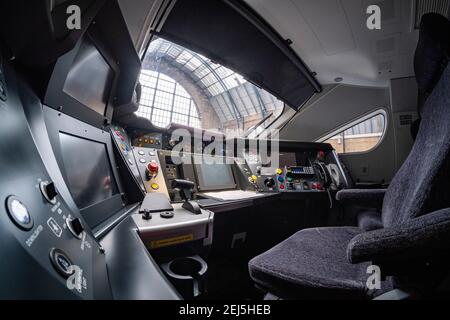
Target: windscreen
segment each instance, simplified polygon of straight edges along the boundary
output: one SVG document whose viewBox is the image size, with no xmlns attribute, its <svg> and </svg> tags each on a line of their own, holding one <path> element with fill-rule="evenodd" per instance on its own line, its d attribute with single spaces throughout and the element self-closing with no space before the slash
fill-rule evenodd
<svg viewBox="0 0 450 320">
<path fill-rule="evenodd" d="M 110 94 L 114 76 L 114 72 L 105 59 L 94 45 L 87 37 L 82 43 L 66 79 L 63 90 L 68 95 L 99 114 L 104 115 L 108 100 Z"/>
<path fill-rule="evenodd" d="M 264 119 L 268 125 L 284 111 L 284 103 L 266 91 L 252 84 L 239 74 L 191 50 L 162 38 L 156 38 L 150 44 L 143 61 L 140 82 L 142 86 L 142 96 L 136 115 L 149 119 L 155 126 L 166 127 L 172 124 L 177 124 L 224 133 L 228 138 L 241 137 Z"/>
<path fill-rule="evenodd" d="M 81 209 L 83 209 L 108 199 L 119 192 L 112 174 L 110 163 L 108 159 L 106 146 L 102 143 L 92 141 L 70 135 L 64 133 L 60 133 L 60 140 L 65 172 L 68 186 L 76 204 Z"/>
</svg>

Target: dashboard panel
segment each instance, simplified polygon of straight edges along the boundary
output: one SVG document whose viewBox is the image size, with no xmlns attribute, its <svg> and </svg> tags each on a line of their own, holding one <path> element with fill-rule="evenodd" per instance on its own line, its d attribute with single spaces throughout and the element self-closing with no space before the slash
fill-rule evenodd
<svg viewBox="0 0 450 320">
<path fill-rule="evenodd" d="M 171 138 L 170 131 L 153 132 L 145 133 L 131 129 L 132 137 L 128 138 L 125 130 L 119 126 L 115 126 L 113 134 L 123 154 L 124 158 L 134 156 L 131 160 L 127 160 L 132 171 L 134 166 L 145 191 L 149 193 L 158 192 L 166 194 L 173 201 L 180 201 L 177 190 L 172 189 L 172 180 L 183 179 L 195 182 L 194 195 L 200 198 L 206 191 L 249 190 L 261 193 L 322 193 L 330 190 L 335 191 L 345 187 L 346 178 L 338 159 L 337 155 L 329 145 L 325 144 L 286 142 L 279 141 L 279 155 L 276 165 L 265 165 L 266 159 L 259 153 L 248 147 L 251 143 L 247 140 L 243 152 L 235 151 L 232 157 L 227 157 L 226 151 L 234 148 L 226 148 L 225 144 L 235 143 L 235 141 L 225 141 L 220 154 L 215 157 L 227 163 L 221 166 L 202 167 L 201 163 L 205 161 L 209 156 L 203 156 L 199 153 L 191 153 L 190 150 L 195 150 L 194 140 L 190 147 L 184 149 L 182 155 L 171 152 L 178 142 L 167 143 Z M 205 186 L 205 173 L 209 171 L 211 178 L 216 180 L 212 187 Z M 210 142 L 202 143 L 202 151 Z M 124 140 L 131 141 L 131 145 L 124 143 Z M 157 173 L 151 174 L 152 169 Z"/>
</svg>

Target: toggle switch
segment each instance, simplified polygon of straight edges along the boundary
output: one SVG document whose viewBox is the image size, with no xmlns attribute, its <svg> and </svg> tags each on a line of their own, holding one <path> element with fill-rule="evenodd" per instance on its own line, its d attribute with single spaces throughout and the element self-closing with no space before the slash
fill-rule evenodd
<svg viewBox="0 0 450 320">
<path fill-rule="evenodd" d="M 72 218 L 67 218 L 66 220 L 66 224 L 69 230 L 76 238 L 81 239 L 82 234 L 84 231 L 84 227 L 80 219 L 78 218 L 70 219 Z"/>
<path fill-rule="evenodd" d="M 55 182 L 51 182 L 45 181 L 43 182 L 41 182 L 39 186 L 42 194 L 47 201 L 52 204 L 56 204 L 56 197 L 58 194 L 58 192 L 54 183 Z"/>
</svg>

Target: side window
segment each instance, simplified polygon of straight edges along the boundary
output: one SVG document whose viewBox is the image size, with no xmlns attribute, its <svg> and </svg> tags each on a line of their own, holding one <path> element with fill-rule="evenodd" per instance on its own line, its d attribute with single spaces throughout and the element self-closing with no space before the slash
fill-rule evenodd
<svg viewBox="0 0 450 320">
<path fill-rule="evenodd" d="M 384 135 L 386 126 L 386 119 L 384 111 L 380 111 L 380 112 L 364 120 L 354 122 L 340 131 L 334 132 L 331 138 L 323 142 L 333 145 L 337 153 L 342 154 L 367 152 L 375 148 L 381 141 Z"/>
</svg>

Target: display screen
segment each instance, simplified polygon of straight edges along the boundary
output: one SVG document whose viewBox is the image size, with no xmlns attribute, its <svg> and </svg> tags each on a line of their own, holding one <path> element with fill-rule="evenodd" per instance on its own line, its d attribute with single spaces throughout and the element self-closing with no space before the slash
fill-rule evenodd
<svg viewBox="0 0 450 320">
<path fill-rule="evenodd" d="M 311 165 L 309 160 L 308 158 L 308 154 L 304 152 L 282 152 L 284 153 L 280 153 L 279 163 L 281 168 L 285 167 L 296 167 L 294 166 L 303 167 L 308 167 Z"/>
<path fill-rule="evenodd" d="M 200 165 L 196 165 L 196 169 L 199 182 L 198 187 L 200 191 L 223 190 L 230 189 L 235 189 L 236 185 L 230 165 L 219 163 L 205 163 Z"/>
<path fill-rule="evenodd" d="M 87 107 L 104 116 L 114 77 L 114 71 L 88 37 L 82 43 L 69 72 L 63 88 L 64 92 Z"/>
<path fill-rule="evenodd" d="M 284 168 L 286 166 L 288 167 L 297 165 L 297 160 L 296 153 L 290 152 L 292 153 L 280 153 L 279 164 L 281 168 Z"/>
<path fill-rule="evenodd" d="M 108 199 L 114 195 L 118 194 L 118 189 L 111 170 L 111 166 L 109 161 L 105 144 L 77 137 L 64 133 L 60 133 L 60 140 L 62 155 L 66 176 L 67 184 L 76 204 L 81 210 Z"/>
</svg>

